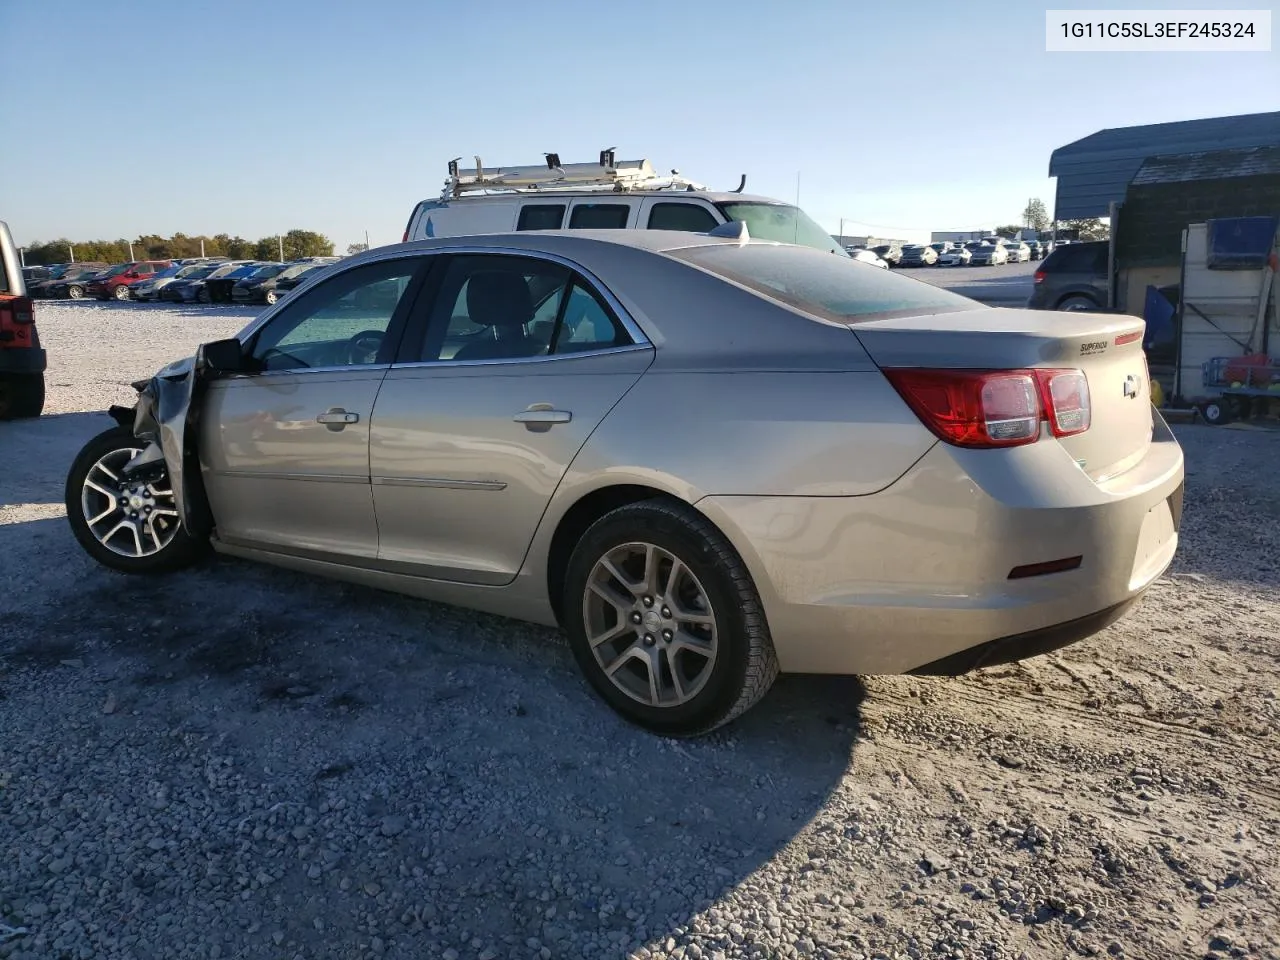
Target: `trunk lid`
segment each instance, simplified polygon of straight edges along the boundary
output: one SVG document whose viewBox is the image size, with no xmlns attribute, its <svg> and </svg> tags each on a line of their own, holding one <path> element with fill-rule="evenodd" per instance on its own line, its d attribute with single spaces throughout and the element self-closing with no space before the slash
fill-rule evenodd
<svg viewBox="0 0 1280 960">
<path fill-rule="evenodd" d="M 913 367 L 935 369 L 1008 369 L 1057 368 L 1082 370 L 1088 380 L 1091 406 L 1091 425 L 1085 432 L 1055 440 L 1042 425 L 1041 442 L 1059 442 L 1094 481 L 1099 482 L 1124 472 L 1142 459 L 1151 441 L 1153 427 L 1147 366 L 1142 341 L 1145 325 L 1142 319 L 1124 315 L 989 308 L 934 315 L 861 321 L 849 325 L 870 356 L 881 367 Z"/>
</svg>

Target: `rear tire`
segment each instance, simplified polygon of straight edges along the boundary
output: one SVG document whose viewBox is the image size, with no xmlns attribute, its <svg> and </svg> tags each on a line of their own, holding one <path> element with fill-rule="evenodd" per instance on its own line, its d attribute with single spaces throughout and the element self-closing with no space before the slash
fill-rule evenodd
<svg viewBox="0 0 1280 960">
<path fill-rule="evenodd" d="M 617 508 L 596 521 L 579 540 L 568 564 L 563 598 L 564 624 L 576 661 L 597 693 L 626 720 L 663 735 L 683 737 L 704 734 L 736 718 L 762 698 L 780 672 L 760 597 L 741 559 L 727 539 L 707 519 L 686 505 L 658 498 Z"/>
<path fill-rule="evenodd" d="M 45 401 L 45 383 L 43 374 L 0 374 L 0 420 L 22 419 L 39 417 L 42 412 Z"/>
<path fill-rule="evenodd" d="M 1095 311 L 1099 310 L 1099 306 L 1092 298 L 1080 295 L 1066 297 L 1058 303 L 1056 309 L 1062 311 Z"/>
<path fill-rule="evenodd" d="M 207 541 L 192 538 L 178 520 L 167 471 L 148 483 L 127 482 L 119 469 L 146 446 L 126 427 L 114 427 L 94 437 L 80 450 L 68 473 L 64 494 L 68 519 L 75 537 L 85 551 L 104 566 L 129 574 L 163 574 L 185 568 L 200 558 L 207 550 Z"/>
</svg>

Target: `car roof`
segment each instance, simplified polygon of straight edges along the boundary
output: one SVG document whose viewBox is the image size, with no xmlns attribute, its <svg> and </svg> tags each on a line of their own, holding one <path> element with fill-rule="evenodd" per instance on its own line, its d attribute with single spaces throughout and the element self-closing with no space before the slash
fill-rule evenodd
<svg viewBox="0 0 1280 960">
<path fill-rule="evenodd" d="M 601 203 L 630 197 L 661 198 L 678 202 L 699 198 L 715 203 L 747 202 L 791 206 L 788 202 L 765 196 L 721 191 L 660 189 L 656 190 L 631 190 L 624 192 L 593 190 L 556 189 L 539 191 L 499 192 L 488 194 L 474 194 L 448 198 L 445 202 L 463 202 L 467 203 L 524 200 L 542 203 L 553 202 L 558 198 L 598 198 Z M 427 202 L 442 202 L 437 198 L 428 198 Z"/>
<path fill-rule="evenodd" d="M 534 252 L 547 248 L 563 248 L 568 246 L 596 244 L 640 249 L 658 253 L 698 246 L 735 245 L 740 241 L 733 238 L 714 237 L 706 234 L 678 231 L 627 229 L 562 229 L 483 234 L 442 238 L 429 238 L 378 247 L 345 259 L 351 263 L 383 257 L 395 252 L 465 247 L 499 247 L 511 249 L 527 249 Z M 753 244 L 777 245 L 773 241 L 751 240 Z"/>
</svg>

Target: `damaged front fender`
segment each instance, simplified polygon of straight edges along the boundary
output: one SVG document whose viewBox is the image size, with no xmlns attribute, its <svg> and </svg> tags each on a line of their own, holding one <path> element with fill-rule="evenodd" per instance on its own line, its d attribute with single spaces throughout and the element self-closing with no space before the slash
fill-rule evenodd
<svg viewBox="0 0 1280 960">
<path fill-rule="evenodd" d="M 208 369 L 198 351 L 196 356 L 172 363 L 147 380 L 138 381 L 133 384 L 140 396 L 133 410 L 117 406 L 111 408 L 110 413 L 121 425 L 130 427 L 136 437 L 146 443 L 144 450 L 124 467 L 125 476 L 143 476 L 163 465 L 170 479 L 180 522 L 191 536 L 201 538 L 207 537 L 213 529 L 213 520 L 205 493 L 197 446 L 200 400 L 206 382 Z"/>
</svg>

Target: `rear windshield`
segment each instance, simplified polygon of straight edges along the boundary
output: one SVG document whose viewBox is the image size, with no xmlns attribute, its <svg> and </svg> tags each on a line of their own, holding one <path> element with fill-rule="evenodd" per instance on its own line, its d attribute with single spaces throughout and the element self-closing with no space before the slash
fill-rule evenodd
<svg viewBox="0 0 1280 960">
<path fill-rule="evenodd" d="M 980 309 L 980 303 L 922 282 L 842 258 L 828 257 L 809 249 L 760 243 L 741 247 L 732 244 L 699 246 L 672 251 L 670 255 L 742 285 L 758 293 L 815 315 L 841 323 L 889 315 L 906 316 Z"/>
<path fill-rule="evenodd" d="M 716 204 L 728 221 L 745 222 L 750 238 L 806 246 L 846 258 L 847 254 L 826 231 L 799 208 L 790 204 L 753 202 L 727 202 Z"/>
</svg>

